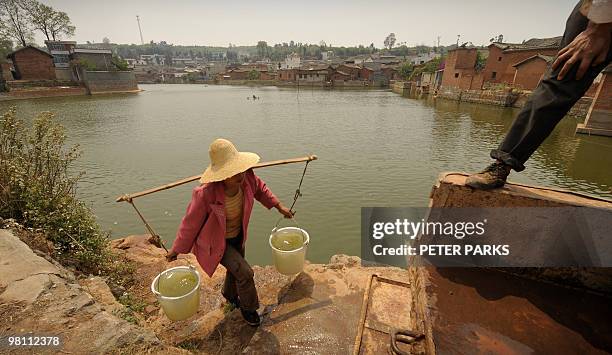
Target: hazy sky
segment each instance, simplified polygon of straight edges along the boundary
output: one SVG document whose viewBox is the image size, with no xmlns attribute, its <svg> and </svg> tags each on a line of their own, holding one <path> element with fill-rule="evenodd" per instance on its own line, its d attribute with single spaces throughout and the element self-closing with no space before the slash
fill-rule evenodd
<svg viewBox="0 0 612 355">
<path fill-rule="evenodd" d="M 140 15 L 144 42 L 165 40 L 169 43 L 188 45 L 253 45 L 263 39 L 270 44 L 288 42 L 319 43 L 322 39 L 328 44 L 349 46 L 360 44 L 382 47 L 384 39 L 390 32 L 396 33 L 397 43 L 404 42 L 409 46 L 420 44 L 433 45 L 439 35 L 442 45 L 455 43 L 460 33 L 462 42 L 470 41 L 476 44 L 488 44 L 491 37 L 502 33 L 506 42 L 517 42 L 534 37 L 551 37 L 563 34 L 565 20 L 578 0 L 516 0 L 512 1 L 480 0 L 368 0 L 324 0 L 279 1 L 275 0 L 227 1 L 163 0 L 106 0 L 102 1 L 80 0 L 40 0 L 57 9 L 68 13 L 77 29 L 74 40 L 80 43 L 87 41 L 100 42 L 105 36 L 115 43 L 140 43 L 136 15 Z M 38 42 L 42 43 L 43 37 L 37 36 Z"/>
</svg>

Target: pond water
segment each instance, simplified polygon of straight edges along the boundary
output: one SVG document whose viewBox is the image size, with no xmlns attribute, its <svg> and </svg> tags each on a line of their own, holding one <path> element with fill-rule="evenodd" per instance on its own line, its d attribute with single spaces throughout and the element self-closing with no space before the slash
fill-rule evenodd
<svg viewBox="0 0 612 355">
<path fill-rule="evenodd" d="M 320 160 L 310 164 L 302 188 L 303 196 L 296 202 L 297 222 L 311 235 L 308 257 L 312 262 L 327 262 L 330 256 L 339 253 L 358 255 L 360 251 L 360 207 L 365 206 L 427 206 L 429 193 L 439 173 L 446 171 L 477 171 L 489 163 L 488 153 L 503 137 L 518 110 L 440 100 L 434 101 L 408 99 L 385 90 L 349 91 L 283 88 L 187 85 L 140 85 L 145 91 L 137 94 L 90 97 L 53 98 L 0 103 L 2 112 L 12 105 L 17 106 L 19 115 L 29 120 L 39 111 L 52 111 L 66 128 L 71 143 L 78 143 L 83 151 L 78 168 L 87 172 L 79 186 L 78 195 L 90 204 L 103 227 L 111 232 L 113 238 L 145 232 L 144 227 L 128 203 L 116 203 L 115 198 L 124 193 L 136 192 L 201 173 L 208 163 L 208 146 L 217 136 L 229 139 L 241 150 L 257 152 L 265 161 L 317 154 Z M 612 199 L 612 138 L 573 135 L 578 119 L 566 118 L 530 160 L 524 173 L 511 173 L 511 181 L 568 189 Z M 136 204 L 154 228 L 170 245 L 190 198 L 196 182 L 137 199 Z M 252 213 L 247 252 L 248 260 L 254 264 L 271 264 L 268 236 L 280 215 L 274 210 L 269 211 L 258 204 Z M 258 174 L 288 207 L 291 203 L 303 169 L 303 163 L 256 170 Z M 259 100 L 246 100 L 251 95 L 259 96 Z"/>
</svg>

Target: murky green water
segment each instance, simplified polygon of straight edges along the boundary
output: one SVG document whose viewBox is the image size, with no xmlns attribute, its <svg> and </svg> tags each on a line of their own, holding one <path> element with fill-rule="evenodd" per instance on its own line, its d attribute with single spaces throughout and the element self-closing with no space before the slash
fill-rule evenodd
<svg viewBox="0 0 612 355">
<path fill-rule="evenodd" d="M 43 99 L 0 103 L 1 111 L 14 104 L 24 118 L 42 110 L 54 111 L 65 126 L 72 142 L 80 143 L 84 153 L 80 167 L 88 173 L 81 182 L 79 194 L 93 206 L 100 223 L 116 237 L 145 232 L 144 228 L 129 204 L 113 202 L 118 195 L 142 190 L 201 173 L 208 162 L 208 146 L 214 138 L 223 137 L 232 140 L 239 149 L 258 152 L 264 161 L 315 154 L 321 159 L 311 164 L 302 188 L 303 196 L 297 203 L 297 221 L 311 236 L 308 255 L 312 261 L 323 262 L 336 253 L 360 254 L 360 206 L 426 206 L 431 186 L 441 171 L 476 171 L 489 163 L 488 153 L 502 138 L 517 110 L 442 100 L 432 103 L 404 98 L 387 91 L 341 91 L 281 89 L 272 87 L 254 88 L 218 86 L 172 85 L 141 85 L 145 92 L 132 95 Z M 563 121 L 527 165 L 527 170 L 519 174 L 512 173 L 510 179 L 518 182 L 564 188 L 612 198 L 612 139 L 603 137 L 573 136 L 577 120 L 570 118 Z M 161 236 L 171 242 L 189 200 L 193 183 L 138 199 L 136 204 Z M 252 213 L 247 252 L 249 260 L 255 264 L 270 264 L 268 236 L 279 216 L 275 210 L 269 211 L 258 205 Z M 262 169 L 257 172 L 286 205 L 290 205 L 303 168 L 302 164 Z M 245 99 L 254 94 L 261 99 L 256 101 Z"/>
</svg>

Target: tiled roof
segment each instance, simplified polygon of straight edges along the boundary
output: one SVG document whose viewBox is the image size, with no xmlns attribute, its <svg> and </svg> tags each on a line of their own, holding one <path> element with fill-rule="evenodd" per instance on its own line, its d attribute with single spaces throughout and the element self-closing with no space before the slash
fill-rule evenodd
<svg viewBox="0 0 612 355">
<path fill-rule="evenodd" d="M 551 63 L 554 58 L 555 57 L 538 54 L 533 56 L 532 56 L 521 61 L 511 66 L 516 67 L 517 67 L 526 63 L 530 61 L 535 59 L 539 59 L 543 60 L 547 63 Z"/>
<path fill-rule="evenodd" d="M 562 39 L 561 35 L 557 37 L 547 38 L 533 38 L 520 44 L 510 43 L 501 43 L 495 42 L 490 45 L 492 45 L 502 49 L 510 51 L 517 50 L 522 50 L 545 49 L 552 49 L 559 48 Z"/>
<path fill-rule="evenodd" d="M 23 47 L 16 50 L 8 54 L 7 54 L 6 58 L 10 58 L 16 53 L 29 48 L 32 49 L 36 50 L 50 57 L 54 57 L 52 55 L 45 51 L 39 48 L 29 45 L 24 47 Z"/>
</svg>

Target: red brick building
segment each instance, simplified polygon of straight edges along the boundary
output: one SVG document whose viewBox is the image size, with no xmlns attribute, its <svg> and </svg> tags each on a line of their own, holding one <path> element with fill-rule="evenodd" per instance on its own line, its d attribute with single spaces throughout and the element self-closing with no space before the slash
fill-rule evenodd
<svg viewBox="0 0 612 355">
<path fill-rule="evenodd" d="M 346 80 L 358 80 L 360 76 L 360 72 L 361 68 L 357 65 L 351 64 L 340 64 L 336 69 L 336 70 L 348 75 L 349 75 L 349 79 Z"/>
<path fill-rule="evenodd" d="M 374 70 L 370 68 L 366 67 L 361 67 L 360 69 L 359 76 L 362 80 L 369 81 L 371 80 L 374 72 Z"/>
<path fill-rule="evenodd" d="M 449 50 L 445 63 L 444 72 L 442 78 L 441 87 L 454 88 L 458 88 L 463 90 L 476 89 L 480 89 L 482 85 L 482 74 L 475 70 L 478 50 L 474 47 L 460 47 Z"/>
<path fill-rule="evenodd" d="M 492 43 L 489 47 L 489 54 L 483 71 L 484 83 L 496 83 L 513 84 L 515 73 L 515 69 L 514 65 L 534 56 L 541 55 L 554 57 L 557 54 L 562 37 L 552 37 L 554 38 L 532 39 L 520 44 L 502 43 Z"/>
<path fill-rule="evenodd" d="M 344 72 L 339 69 L 334 70 L 331 75 L 331 80 L 336 81 L 345 81 L 354 80 L 352 75 L 348 73 Z"/>
<path fill-rule="evenodd" d="M 295 81 L 298 70 L 296 69 L 280 69 L 278 72 L 278 79 L 282 81 Z"/>
<path fill-rule="evenodd" d="M 15 51 L 7 55 L 7 58 L 11 60 L 15 69 L 15 80 L 54 80 L 56 78 L 52 55 L 44 51 L 32 46 L 26 46 Z"/>
<path fill-rule="evenodd" d="M 381 70 L 383 74 L 386 78 L 388 80 L 395 80 L 399 79 L 399 75 L 395 65 L 383 65 L 385 64 L 381 65 Z"/>
<path fill-rule="evenodd" d="M 539 83 L 549 64 L 553 61 L 554 57 L 539 54 L 530 57 L 511 66 L 516 70 L 512 82 L 514 87 L 526 90 L 533 90 Z"/>
<path fill-rule="evenodd" d="M 248 75 L 251 70 L 239 69 L 234 69 L 227 71 L 224 76 L 223 76 L 225 80 L 246 80 L 248 79 Z"/>
</svg>

